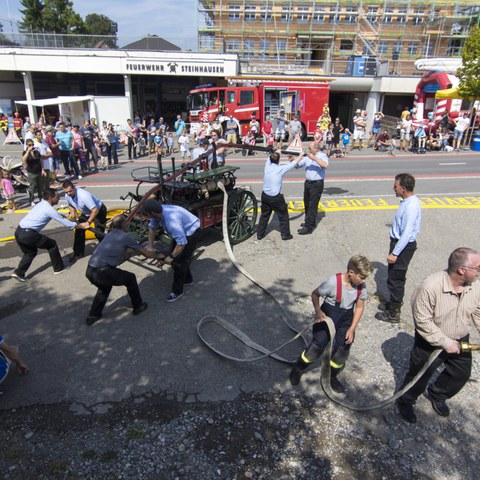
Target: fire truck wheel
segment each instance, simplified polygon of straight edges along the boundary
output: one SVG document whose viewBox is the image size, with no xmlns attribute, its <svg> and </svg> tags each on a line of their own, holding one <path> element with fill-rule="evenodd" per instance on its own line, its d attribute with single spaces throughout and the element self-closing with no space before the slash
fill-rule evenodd
<svg viewBox="0 0 480 480">
<path fill-rule="evenodd" d="M 252 192 L 245 190 L 233 190 L 229 196 L 227 216 L 229 240 L 232 245 L 240 243 L 250 237 L 254 232 L 257 217 L 258 207 L 258 203 L 256 198 Z"/>
</svg>

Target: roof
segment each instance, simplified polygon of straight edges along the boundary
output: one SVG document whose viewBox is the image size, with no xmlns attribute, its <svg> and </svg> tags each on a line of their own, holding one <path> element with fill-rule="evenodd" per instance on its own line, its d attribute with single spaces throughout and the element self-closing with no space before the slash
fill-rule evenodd
<svg viewBox="0 0 480 480">
<path fill-rule="evenodd" d="M 149 36 L 143 38 L 139 40 L 124 46 L 121 48 L 128 50 L 142 50 L 161 51 L 170 50 L 181 51 L 181 48 L 164 39 L 157 36 Z"/>
</svg>

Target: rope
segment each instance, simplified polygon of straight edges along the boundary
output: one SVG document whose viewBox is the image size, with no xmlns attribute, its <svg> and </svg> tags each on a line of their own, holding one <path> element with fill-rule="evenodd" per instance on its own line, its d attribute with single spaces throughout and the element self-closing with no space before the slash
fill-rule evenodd
<svg viewBox="0 0 480 480">
<path fill-rule="evenodd" d="M 290 364 L 296 363 L 280 356 L 276 353 L 290 343 L 300 338 L 307 344 L 304 333 L 311 328 L 313 324 L 309 325 L 300 331 L 294 325 L 288 314 L 271 292 L 258 281 L 240 265 L 234 254 L 229 240 L 227 220 L 228 195 L 222 183 L 216 185 L 224 192 L 223 205 L 222 232 L 228 256 L 235 268 L 272 299 L 276 310 L 290 329 L 296 333 L 294 337 L 273 350 L 268 349 L 258 344 L 231 323 L 216 315 L 208 315 L 201 318 L 197 326 L 197 333 L 204 344 L 220 356 L 227 359 L 240 362 L 251 362 L 270 357 L 285 363 Z M 441 353 L 441 349 L 434 349 L 427 362 L 414 378 L 403 388 L 392 396 L 377 403 L 373 404 L 360 405 L 344 400 L 331 388 L 330 381 L 331 374 L 330 362 L 334 342 L 330 341 L 325 350 L 322 358 L 321 377 L 321 385 L 328 398 L 339 405 L 354 411 L 365 411 L 383 408 L 397 399 L 410 389 L 423 375 Z M 226 354 L 208 342 L 202 333 L 202 329 L 209 323 L 213 323 L 221 327 L 249 347 L 262 353 L 260 356 L 248 358 L 239 358 Z M 329 331 L 330 339 L 335 338 L 335 327 L 330 317 L 325 318 Z"/>
</svg>

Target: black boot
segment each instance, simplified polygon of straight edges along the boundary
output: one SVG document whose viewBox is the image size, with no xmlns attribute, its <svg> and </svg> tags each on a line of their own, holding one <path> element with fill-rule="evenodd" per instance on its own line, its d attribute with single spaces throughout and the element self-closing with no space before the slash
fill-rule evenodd
<svg viewBox="0 0 480 480">
<path fill-rule="evenodd" d="M 399 323 L 400 321 L 401 303 L 389 302 L 388 309 L 377 313 L 375 316 L 376 319 L 390 323 Z"/>
<path fill-rule="evenodd" d="M 390 302 L 384 301 L 385 302 L 381 302 L 378 307 L 378 310 L 383 311 L 388 310 L 389 308 Z"/>
<path fill-rule="evenodd" d="M 299 383 L 305 369 L 307 368 L 308 364 L 307 364 L 300 359 L 298 359 L 296 363 L 293 366 L 289 376 L 289 379 L 292 386 L 297 386 Z"/>
<path fill-rule="evenodd" d="M 337 393 L 344 393 L 345 391 L 345 387 L 338 379 L 338 374 L 340 373 L 341 369 L 339 369 L 331 368 L 331 377 L 330 384 L 332 389 Z"/>
</svg>

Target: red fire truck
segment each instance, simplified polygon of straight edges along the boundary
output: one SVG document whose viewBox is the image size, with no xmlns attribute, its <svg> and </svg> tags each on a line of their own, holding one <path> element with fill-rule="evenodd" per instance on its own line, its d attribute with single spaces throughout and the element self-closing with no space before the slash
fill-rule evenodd
<svg viewBox="0 0 480 480">
<path fill-rule="evenodd" d="M 265 76 L 228 77 L 228 86 L 222 87 L 201 86 L 189 92 L 187 103 L 191 132 L 196 132 L 201 122 L 212 122 L 218 115 L 221 122 L 232 114 L 239 122 L 241 126 L 241 134 L 246 135 L 253 113 L 262 127 L 267 115 L 272 121 L 280 108 L 284 108 L 287 120 L 297 114 L 302 125 L 302 139 L 308 135 L 312 135 L 315 130 L 317 121 L 322 112 L 324 106 L 329 100 L 329 84 L 332 79 L 323 77 L 299 77 L 293 76 L 287 77 Z"/>
</svg>

